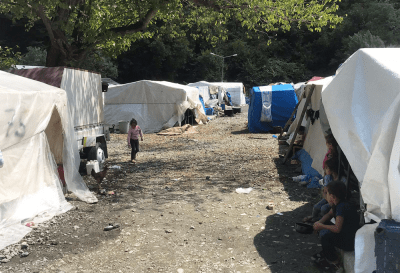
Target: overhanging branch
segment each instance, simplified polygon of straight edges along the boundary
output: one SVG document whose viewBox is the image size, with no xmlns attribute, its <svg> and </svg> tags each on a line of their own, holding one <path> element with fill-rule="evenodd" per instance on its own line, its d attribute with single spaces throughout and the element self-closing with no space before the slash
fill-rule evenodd
<svg viewBox="0 0 400 273">
<path fill-rule="evenodd" d="M 150 9 L 147 13 L 143 20 L 131 25 L 109 29 L 109 31 L 120 34 L 122 36 L 127 34 L 134 33 L 145 30 L 150 22 L 155 16 L 158 11 L 157 9 Z"/>
</svg>

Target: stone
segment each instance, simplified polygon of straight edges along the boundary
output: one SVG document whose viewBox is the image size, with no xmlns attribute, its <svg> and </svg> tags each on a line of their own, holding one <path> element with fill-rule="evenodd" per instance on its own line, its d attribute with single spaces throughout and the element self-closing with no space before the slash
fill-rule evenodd
<svg viewBox="0 0 400 273">
<path fill-rule="evenodd" d="M 20 257 L 23 258 L 28 256 L 30 254 L 27 252 L 22 252 L 24 253 L 20 254 Z"/>
</svg>

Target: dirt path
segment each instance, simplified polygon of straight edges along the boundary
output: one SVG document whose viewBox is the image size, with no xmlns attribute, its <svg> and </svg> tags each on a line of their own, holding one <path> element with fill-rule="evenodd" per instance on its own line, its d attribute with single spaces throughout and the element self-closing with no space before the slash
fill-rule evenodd
<svg viewBox="0 0 400 273">
<path fill-rule="evenodd" d="M 0 264 L 0 272 L 248 272 L 321 272 L 312 265 L 310 256 L 320 250 L 316 235 L 302 235 L 294 231 L 294 224 L 311 211 L 311 206 L 318 198 L 316 191 L 303 188 L 291 181 L 294 167 L 281 165 L 276 139 L 269 134 L 249 134 L 246 128 L 247 112 L 230 117 L 219 118 L 206 125 L 196 127 L 199 133 L 174 137 L 146 134 L 135 167 L 127 162 L 131 154 L 126 145 L 126 135 L 113 135 L 109 147 L 109 165 L 119 165 L 122 169 L 110 169 L 103 187 L 115 191 L 115 195 L 99 196 L 99 203 L 90 205 L 72 199 L 74 209 L 40 226 L 24 239 L 29 245 L 29 257 L 14 256 L 9 263 Z M 119 223 L 121 227 L 108 231 L 102 231 L 110 223 Z M 249 194 L 238 194 L 235 189 L 253 187 Z M 84 177 L 94 191 L 96 186 L 92 177 Z M 21 246 L 17 245 L 8 249 L 9 254 L 19 250 Z M 270 200 L 276 205 L 274 211 L 266 208 Z"/>
</svg>

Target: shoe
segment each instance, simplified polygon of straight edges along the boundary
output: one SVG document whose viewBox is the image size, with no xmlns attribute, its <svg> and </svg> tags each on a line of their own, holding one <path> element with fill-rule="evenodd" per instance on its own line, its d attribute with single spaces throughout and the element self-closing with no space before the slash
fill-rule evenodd
<svg viewBox="0 0 400 273">
<path fill-rule="evenodd" d="M 131 160 L 131 163 L 135 164 L 137 162 L 135 160 Z"/>
</svg>

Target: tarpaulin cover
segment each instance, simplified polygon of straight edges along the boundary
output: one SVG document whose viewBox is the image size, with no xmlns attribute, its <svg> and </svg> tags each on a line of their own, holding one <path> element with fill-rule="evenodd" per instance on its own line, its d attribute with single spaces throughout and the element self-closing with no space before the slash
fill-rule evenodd
<svg viewBox="0 0 400 273">
<path fill-rule="evenodd" d="M 322 94 L 322 100 L 333 133 L 339 145 L 345 154 L 361 186 L 361 195 L 367 206 L 366 220 L 373 219 L 377 221 L 381 219 L 393 219 L 400 222 L 400 128 L 399 124 L 400 118 L 400 48 L 384 48 L 374 49 L 359 49 L 339 68 L 335 77 Z M 374 248 L 369 245 L 362 245 L 357 243 L 367 240 L 368 236 L 372 236 L 373 229 L 363 235 L 357 234 L 359 241 L 356 242 L 356 258 L 360 259 L 359 263 L 373 257 Z M 373 268 L 361 269 L 356 272 L 372 272 Z"/>
<path fill-rule="evenodd" d="M 76 140 L 75 142 L 73 124 L 67 109 L 67 96 L 65 91 L 37 81 L 0 71 L 0 149 L 3 155 L 4 165 L 0 170 L 0 250 L 10 244 L 18 242 L 30 229 L 22 225 L 27 221 L 39 222 L 50 218 L 55 215 L 69 210 L 71 206 L 64 198 L 57 169 L 57 164 L 63 164 L 65 179 L 68 189 L 73 192 L 81 199 L 88 202 L 97 202 L 96 197 L 89 191 L 78 172 L 78 168 L 80 160 Z"/>
<path fill-rule="evenodd" d="M 318 171 L 311 167 L 313 160 L 309 154 L 303 149 L 300 149 L 302 150 L 297 151 L 295 155 L 291 158 L 293 159 L 297 159 L 301 161 L 301 163 L 302 173 L 311 177 L 318 177 L 320 180 L 322 177 L 318 172 Z"/>
<path fill-rule="evenodd" d="M 78 69 L 63 67 L 48 67 L 50 68 L 16 69 L 11 71 L 12 73 L 51 85 L 67 91 L 68 103 L 69 111 L 73 121 L 73 126 L 78 127 L 88 125 L 96 125 L 104 122 L 103 105 L 101 82 L 101 74 Z"/>
<path fill-rule="evenodd" d="M 326 131 L 329 125 L 321 100 L 321 95 L 332 80 L 333 76 L 310 82 L 303 87 L 304 92 L 301 96 L 302 100 L 301 100 L 296 113 L 297 113 L 296 118 L 288 129 L 288 133 L 292 136 L 298 123 L 306 101 L 306 97 L 310 92 L 313 84 L 315 87 L 308 108 L 318 111 L 320 117 L 312 123 L 304 116 L 301 125 L 306 127 L 306 139 L 302 148 L 312 157 L 312 167 L 322 175 L 324 172 L 322 165 L 323 160 L 327 151 L 324 131 Z M 291 136 L 288 141 L 289 144 L 292 137 Z"/>
<path fill-rule="evenodd" d="M 239 106 L 244 105 L 246 104 L 244 92 L 244 88 L 243 83 L 229 82 L 213 82 L 199 81 L 201 82 L 191 83 L 190 82 L 189 86 L 208 86 L 211 88 L 215 88 L 215 87 L 219 88 L 219 90 L 223 89 L 225 92 L 229 92 L 231 96 L 233 106 Z"/>
<path fill-rule="evenodd" d="M 292 113 L 298 101 L 292 85 L 290 84 L 286 84 L 282 85 L 278 85 L 270 86 L 272 89 L 272 105 L 271 110 L 273 122 L 260 122 L 261 113 L 262 105 L 262 92 L 259 87 L 253 87 L 250 92 L 251 96 L 249 108 L 248 113 L 248 123 L 249 131 L 253 133 L 267 132 L 271 130 L 274 126 L 284 126 Z"/>
<path fill-rule="evenodd" d="M 193 109 L 197 118 L 202 113 L 205 118 L 205 113 L 199 98 L 199 89 L 184 85 L 162 81 L 152 81 L 144 80 L 136 82 L 120 85 L 114 85 L 109 87 L 108 92 L 105 93 L 105 121 L 109 124 L 118 124 L 119 121 L 128 121 L 135 118 L 142 129 L 145 133 L 157 132 L 163 129 L 169 128 L 182 121 L 186 110 Z"/>
</svg>

